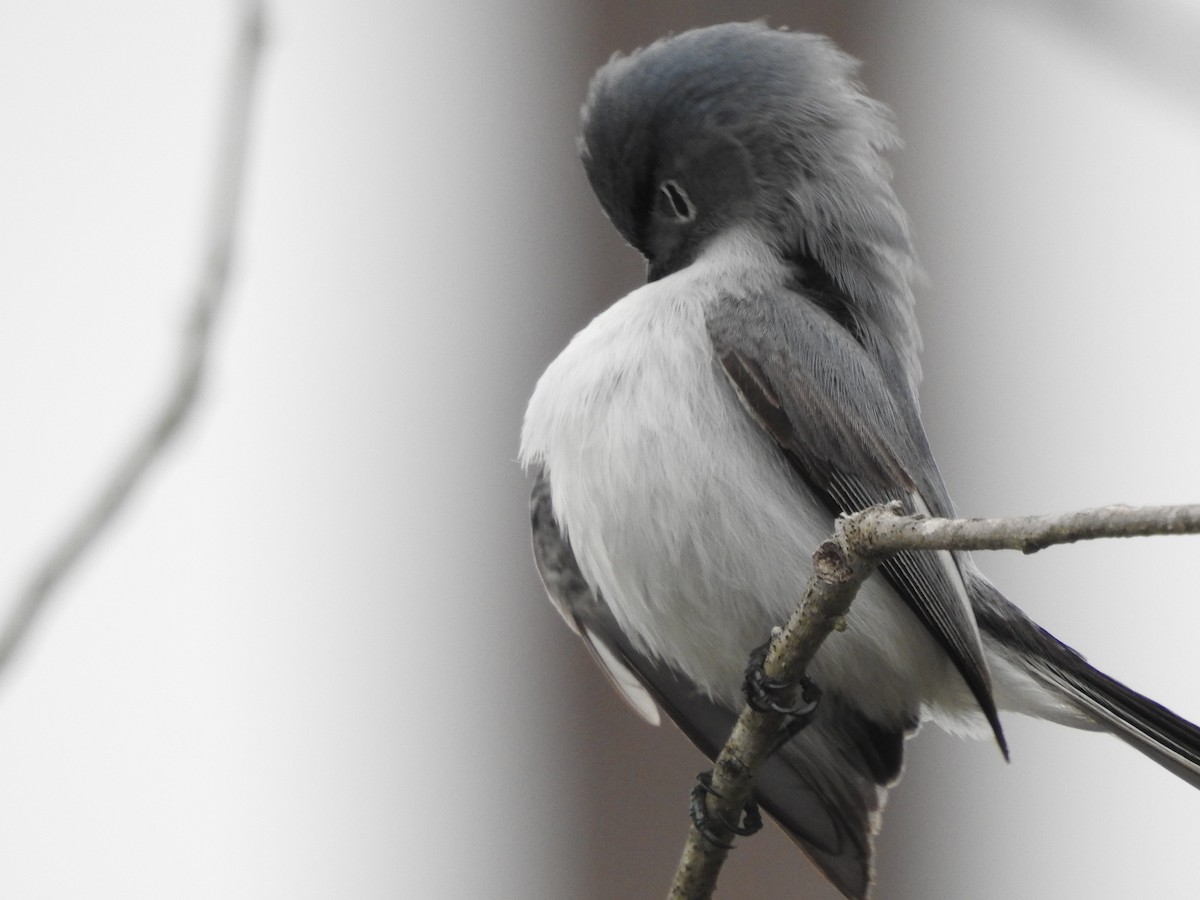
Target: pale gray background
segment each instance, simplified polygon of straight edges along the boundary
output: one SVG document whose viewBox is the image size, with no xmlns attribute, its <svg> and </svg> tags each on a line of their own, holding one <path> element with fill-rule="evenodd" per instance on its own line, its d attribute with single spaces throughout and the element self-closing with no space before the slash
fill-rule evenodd
<svg viewBox="0 0 1200 900">
<path fill-rule="evenodd" d="M 538 372 L 595 311 L 639 282 L 642 268 L 602 219 L 574 158 L 578 108 L 589 73 L 611 53 L 693 25 L 770 13 L 772 23 L 826 31 L 866 62 L 863 79 L 896 109 L 907 146 L 894 160 L 930 278 L 919 308 L 926 339 L 925 417 L 949 485 L 965 514 L 1010 514 L 1200 498 L 1200 2 L 876 2 L 840 3 L 280 2 L 274 4 L 237 276 L 200 415 L 120 524 L 67 584 L 35 640 L 0 685 L 0 896 L 18 898 L 600 898 L 661 896 L 682 839 L 686 790 L 702 761 L 670 728 L 650 730 L 622 708 L 542 598 L 527 552 L 524 478 L 514 463 L 520 415 Z M 0 583 L 8 596 L 111 464 L 170 374 L 183 302 L 192 282 L 233 15 L 222 3 L 51 0 L 0 6 L 0 415 Z M 1011 766 L 992 747 L 924 733 L 885 820 L 879 898 L 1194 898 L 1200 796 L 1116 741 L 1010 718 Z M 1107 669 L 1194 719 L 1200 718 L 1198 541 L 1162 539 L 985 557 L 983 567 L 1044 624 Z M 735 856 L 722 897 L 831 897 L 828 887 L 801 888 L 811 870 L 778 834 L 763 834 Z"/>
</svg>

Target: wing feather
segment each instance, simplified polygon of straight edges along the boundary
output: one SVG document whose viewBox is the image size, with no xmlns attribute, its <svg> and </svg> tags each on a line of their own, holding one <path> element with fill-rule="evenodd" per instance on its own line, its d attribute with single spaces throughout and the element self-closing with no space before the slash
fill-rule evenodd
<svg viewBox="0 0 1200 900">
<path fill-rule="evenodd" d="M 887 369 L 869 322 L 858 322 L 851 333 L 822 306 L 783 286 L 772 290 L 723 298 L 707 311 L 707 325 L 716 360 L 745 409 L 783 453 L 796 472 L 826 504 L 831 517 L 888 502 L 900 502 L 909 513 L 950 513 L 950 503 L 928 448 L 913 398 L 905 383 L 892 387 L 884 374 Z M 948 654 L 975 697 L 1004 753 L 1008 753 L 995 706 L 983 645 L 961 574 L 951 553 L 903 553 L 882 563 L 881 572 Z"/>
</svg>

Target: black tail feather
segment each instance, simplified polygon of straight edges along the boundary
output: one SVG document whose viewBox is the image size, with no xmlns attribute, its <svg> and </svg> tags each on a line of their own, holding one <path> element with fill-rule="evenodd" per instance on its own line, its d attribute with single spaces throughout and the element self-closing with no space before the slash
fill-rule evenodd
<svg viewBox="0 0 1200 900">
<path fill-rule="evenodd" d="M 972 597 L 978 623 L 983 631 L 1006 647 L 1038 678 L 1061 693 L 1091 719 L 1193 786 L 1200 789 L 1200 727 L 1091 666 L 1081 655 L 1052 636 L 1029 619 L 972 567 L 966 566 L 963 571 Z"/>
<path fill-rule="evenodd" d="M 1050 664 L 1041 673 L 1046 680 L 1058 687 L 1090 716 L 1105 725 L 1117 736 L 1193 786 L 1200 789 L 1200 728 L 1158 703 L 1140 694 L 1085 663 L 1083 667 L 1067 670 Z"/>
</svg>

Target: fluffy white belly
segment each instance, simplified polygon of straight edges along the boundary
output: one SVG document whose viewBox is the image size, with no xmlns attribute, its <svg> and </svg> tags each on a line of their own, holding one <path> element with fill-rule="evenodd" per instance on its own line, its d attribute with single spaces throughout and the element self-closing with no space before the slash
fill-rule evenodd
<svg viewBox="0 0 1200 900">
<path fill-rule="evenodd" d="M 831 533 L 832 521 L 739 402 L 715 362 L 703 320 L 704 284 L 674 275 L 640 289 L 609 309 L 579 333 L 541 378 L 528 408 L 522 438 L 522 461 L 527 465 L 541 463 L 549 470 L 554 508 L 588 581 L 603 594 L 621 627 L 643 648 L 684 673 L 715 697 L 736 703 L 748 651 L 767 640 L 772 626 L 784 622 L 801 598 L 815 547 Z M 879 722 L 911 721 L 925 704 L 973 709 L 974 705 L 948 659 L 884 580 L 876 576 L 864 586 L 853 606 L 846 631 L 831 635 L 820 651 L 811 673 L 823 689 L 852 696 L 863 711 Z"/>
</svg>

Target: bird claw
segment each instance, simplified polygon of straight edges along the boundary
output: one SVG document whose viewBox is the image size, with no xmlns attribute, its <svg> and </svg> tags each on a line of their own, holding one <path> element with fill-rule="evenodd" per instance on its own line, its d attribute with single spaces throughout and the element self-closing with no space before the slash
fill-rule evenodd
<svg viewBox="0 0 1200 900">
<path fill-rule="evenodd" d="M 690 795 L 689 813 L 694 826 L 707 841 L 716 847 L 726 850 L 732 849 L 733 844 L 724 840 L 714 827 L 717 822 L 723 828 L 738 836 L 750 836 L 762 829 L 763 821 L 758 805 L 754 799 L 749 800 L 743 810 L 740 823 L 730 821 L 721 813 L 714 814 L 709 811 L 707 803 L 707 796 L 722 797 L 712 787 L 711 780 L 712 774 L 710 770 L 699 774 Z"/>
<path fill-rule="evenodd" d="M 745 672 L 743 691 L 748 706 L 761 713 L 773 713 L 786 717 L 776 748 L 792 738 L 811 722 L 819 703 L 820 689 L 806 675 L 796 681 L 773 678 L 766 674 L 764 666 L 769 646 L 768 642 L 752 651 Z M 793 701 L 792 692 L 797 687 L 801 687 L 799 702 Z"/>
</svg>

